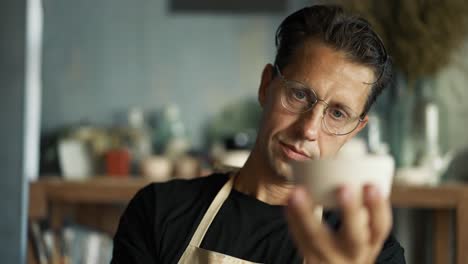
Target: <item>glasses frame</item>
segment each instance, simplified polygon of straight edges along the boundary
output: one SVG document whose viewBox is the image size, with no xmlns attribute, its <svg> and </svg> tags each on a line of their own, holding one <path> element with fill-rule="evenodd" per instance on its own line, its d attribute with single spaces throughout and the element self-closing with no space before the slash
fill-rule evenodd
<svg viewBox="0 0 468 264">
<path fill-rule="evenodd" d="M 339 136 L 344 136 L 349 134 L 356 130 L 360 123 L 364 121 L 365 114 L 361 114 L 358 118 L 358 121 L 355 127 L 351 131 L 344 133 L 338 133 L 330 131 L 324 119 L 325 113 L 329 107 L 329 103 L 324 100 L 319 98 L 315 90 L 299 81 L 291 80 L 286 79 L 282 73 L 277 65 L 274 65 L 278 76 L 283 83 L 283 89 L 292 89 L 286 84 L 289 82 L 295 82 L 307 88 L 312 92 L 316 99 L 316 100 L 310 107 L 310 108 L 304 111 L 295 111 L 289 108 L 285 105 L 283 93 L 281 96 L 281 103 L 284 108 L 292 113 L 301 114 L 305 113 L 312 110 L 317 103 L 322 102 L 325 106 L 322 114 L 321 125 L 325 128 L 326 132 L 332 135 Z"/>
</svg>

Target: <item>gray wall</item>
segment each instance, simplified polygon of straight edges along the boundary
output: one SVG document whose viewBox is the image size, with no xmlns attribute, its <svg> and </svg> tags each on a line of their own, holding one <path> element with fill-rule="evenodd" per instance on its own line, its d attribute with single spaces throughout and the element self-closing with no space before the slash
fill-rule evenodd
<svg viewBox="0 0 468 264">
<path fill-rule="evenodd" d="M 171 14 L 166 0 L 106 0 L 100 1 L 44 0 L 44 68 L 42 129 L 47 131 L 63 125 L 83 121 L 104 124 L 112 123 L 116 114 L 135 106 L 140 106 L 146 110 L 154 110 L 172 102 L 178 104 L 183 114 L 183 119 L 195 144 L 199 144 L 201 126 L 207 119 L 233 100 L 256 96 L 260 75 L 264 65 L 273 60 L 274 48 L 274 33 L 282 16 L 277 14 L 258 15 L 202 14 Z"/>
<path fill-rule="evenodd" d="M 23 174 L 23 158 L 24 108 L 24 78 L 25 22 L 26 0 L 2 0 L 0 4 L 0 116 L 1 123 L 0 136 L 1 143 L 0 154 L 0 171 L 1 175 L 0 194 L 0 206 L 1 210 L 0 221 L 0 254 L 2 263 L 24 263 L 25 236 L 26 222 L 26 205 L 25 201 L 26 191 L 26 180 Z"/>
</svg>

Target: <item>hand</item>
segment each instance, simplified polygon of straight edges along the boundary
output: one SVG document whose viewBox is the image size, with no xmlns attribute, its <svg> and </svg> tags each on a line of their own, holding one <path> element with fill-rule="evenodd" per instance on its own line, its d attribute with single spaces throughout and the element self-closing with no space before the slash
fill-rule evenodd
<svg viewBox="0 0 468 264">
<path fill-rule="evenodd" d="M 292 236 L 304 258 L 305 263 L 311 264 L 320 263 L 343 264 L 359 264 L 374 263 L 390 231 L 392 224 L 391 206 L 389 200 L 383 198 L 377 188 L 371 185 L 363 187 L 363 201 L 360 201 L 350 188 L 342 187 L 338 189 L 336 193 L 342 213 L 342 223 L 340 229 L 336 233 L 329 229 L 325 222 L 321 222 L 314 214 L 312 208 L 317 206 L 309 194 L 301 187 L 296 188 L 292 193 L 289 199 L 287 209 L 287 217 Z"/>
</svg>

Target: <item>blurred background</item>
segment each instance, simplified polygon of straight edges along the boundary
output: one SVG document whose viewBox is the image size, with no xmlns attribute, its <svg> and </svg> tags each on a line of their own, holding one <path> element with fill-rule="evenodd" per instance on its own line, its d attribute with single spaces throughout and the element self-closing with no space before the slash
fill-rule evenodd
<svg viewBox="0 0 468 264">
<path fill-rule="evenodd" d="M 370 152 L 390 155 L 395 159 L 397 167 L 392 198 L 395 206 L 395 233 L 405 248 L 408 263 L 463 263 L 468 257 L 461 249 L 468 239 L 468 232 L 462 227 L 463 220 L 468 220 L 468 134 L 466 130 L 468 119 L 468 48 L 467 29 L 468 5 L 463 1 L 326 1 L 280 0 L 237 1 L 141 0 L 134 1 L 8 0 L 0 2 L 0 84 L 0 112 L 3 122 L 0 134 L 3 146 L 0 151 L 2 219 L 0 223 L 0 249 L 6 263 L 50 263 L 65 259 L 71 263 L 109 263 L 113 237 L 119 216 L 134 193 L 149 182 L 203 176 L 215 171 L 242 165 L 248 155 L 254 141 L 261 112 L 256 97 L 262 69 L 266 63 L 272 62 L 275 54 L 274 39 L 276 28 L 286 15 L 307 5 L 318 3 L 340 3 L 367 18 L 375 26 L 394 61 L 396 72 L 392 85 L 384 92 L 370 115 L 370 124 L 357 140 Z"/>
</svg>

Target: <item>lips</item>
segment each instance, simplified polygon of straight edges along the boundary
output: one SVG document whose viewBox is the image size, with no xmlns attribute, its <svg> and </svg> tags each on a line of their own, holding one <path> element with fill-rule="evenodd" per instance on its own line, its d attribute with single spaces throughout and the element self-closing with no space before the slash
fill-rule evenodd
<svg viewBox="0 0 468 264">
<path fill-rule="evenodd" d="M 311 157 L 302 151 L 292 146 L 280 141 L 280 145 L 282 150 L 286 157 L 287 157 L 290 159 L 300 161 L 305 161 L 311 159 Z"/>
</svg>

